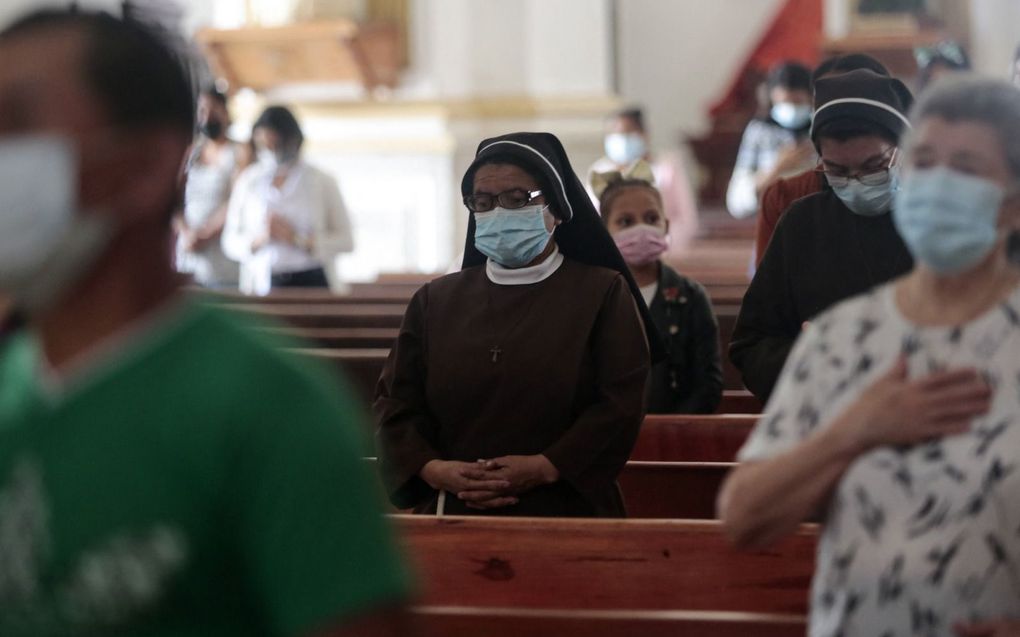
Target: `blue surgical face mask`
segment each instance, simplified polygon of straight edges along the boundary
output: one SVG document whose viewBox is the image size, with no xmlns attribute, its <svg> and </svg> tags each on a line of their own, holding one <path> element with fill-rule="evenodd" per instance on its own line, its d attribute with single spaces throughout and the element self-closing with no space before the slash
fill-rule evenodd
<svg viewBox="0 0 1020 637">
<path fill-rule="evenodd" d="M 500 265 L 511 268 L 523 267 L 538 257 L 547 246 L 553 234 L 546 228 L 546 206 L 534 205 L 516 209 L 496 208 L 491 211 L 475 213 L 475 246 L 480 252 Z"/>
<path fill-rule="evenodd" d="M 813 111 L 811 106 L 806 104 L 796 104 L 788 102 L 781 102 L 773 105 L 770 113 L 772 118 L 782 127 L 791 130 L 798 130 L 804 128 L 811 122 Z"/>
<path fill-rule="evenodd" d="M 605 136 L 604 145 L 606 156 L 615 163 L 621 165 L 628 165 L 645 156 L 647 152 L 647 145 L 642 135 L 635 133 L 613 133 Z"/>
<path fill-rule="evenodd" d="M 992 181 L 968 175 L 943 167 L 917 170 L 904 179 L 896 196 L 893 218 L 897 229 L 914 258 L 939 274 L 948 275 L 961 273 L 977 265 L 991 253 L 998 238 L 997 220 L 1005 195 L 1004 189 Z"/>
<path fill-rule="evenodd" d="M 832 187 L 834 193 L 851 211 L 858 215 L 872 217 L 882 215 L 889 211 L 892 205 L 895 193 L 898 189 L 898 171 L 896 167 L 891 167 L 889 179 L 886 183 L 875 185 L 867 185 L 852 179 L 848 185 L 840 187 Z"/>
</svg>

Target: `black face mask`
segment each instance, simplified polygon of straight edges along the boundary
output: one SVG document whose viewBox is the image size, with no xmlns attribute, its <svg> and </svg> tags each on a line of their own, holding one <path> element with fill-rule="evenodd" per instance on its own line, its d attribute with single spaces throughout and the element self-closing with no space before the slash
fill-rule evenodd
<svg viewBox="0 0 1020 637">
<path fill-rule="evenodd" d="M 224 134 L 224 123 L 216 119 L 208 119 L 200 128 L 200 132 L 209 139 L 218 139 Z"/>
</svg>

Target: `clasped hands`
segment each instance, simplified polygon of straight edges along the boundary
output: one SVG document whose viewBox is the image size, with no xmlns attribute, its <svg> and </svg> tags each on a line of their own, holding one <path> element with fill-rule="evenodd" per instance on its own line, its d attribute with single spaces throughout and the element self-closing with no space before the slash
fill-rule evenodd
<svg viewBox="0 0 1020 637">
<path fill-rule="evenodd" d="M 470 508 L 479 510 L 499 508 L 514 505 L 519 501 L 518 495 L 541 485 L 555 483 L 559 478 L 559 472 L 543 454 L 506 456 L 491 459 L 481 459 L 475 462 L 432 460 L 423 467 L 419 474 L 432 488 L 453 493 Z"/>
<path fill-rule="evenodd" d="M 254 253 L 264 246 L 273 241 L 300 247 L 296 229 L 286 218 L 276 212 L 272 212 L 268 215 L 266 233 L 256 238 L 253 242 L 251 248 Z"/>
</svg>

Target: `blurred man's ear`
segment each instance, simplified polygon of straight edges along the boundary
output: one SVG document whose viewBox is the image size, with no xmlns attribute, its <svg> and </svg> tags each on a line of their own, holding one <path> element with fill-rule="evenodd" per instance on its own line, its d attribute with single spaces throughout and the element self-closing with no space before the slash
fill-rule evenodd
<svg viewBox="0 0 1020 637">
<path fill-rule="evenodd" d="M 179 211 L 186 177 L 186 166 L 190 140 L 182 136 L 179 131 L 168 128 L 159 128 L 139 133 L 137 140 L 137 151 L 132 159 L 136 162 L 130 175 L 123 180 L 123 189 L 116 196 L 117 201 L 110 203 L 117 208 L 124 224 L 144 223 L 156 220 L 163 222 Z"/>
</svg>

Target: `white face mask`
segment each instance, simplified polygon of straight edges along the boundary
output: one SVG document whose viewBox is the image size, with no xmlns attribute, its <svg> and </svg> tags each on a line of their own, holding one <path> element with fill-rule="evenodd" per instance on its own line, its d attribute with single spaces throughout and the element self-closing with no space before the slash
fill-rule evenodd
<svg viewBox="0 0 1020 637">
<path fill-rule="evenodd" d="M 107 244 L 114 226 L 108 216 L 82 213 L 77 207 L 78 163 L 73 145 L 69 140 L 53 135 L 32 135 L 15 137 L 0 137 L 0 294 L 9 295 L 19 309 L 32 313 L 49 305 L 88 269 Z"/>
<path fill-rule="evenodd" d="M 644 157 L 647 152 L 647 146 L 643 136 L 637 133 L 611 133 L 606 136 L 604 142 L 604 149 L 608 158 L 615 163 L 621 165 L 628 165 Z"/>
</svg>

